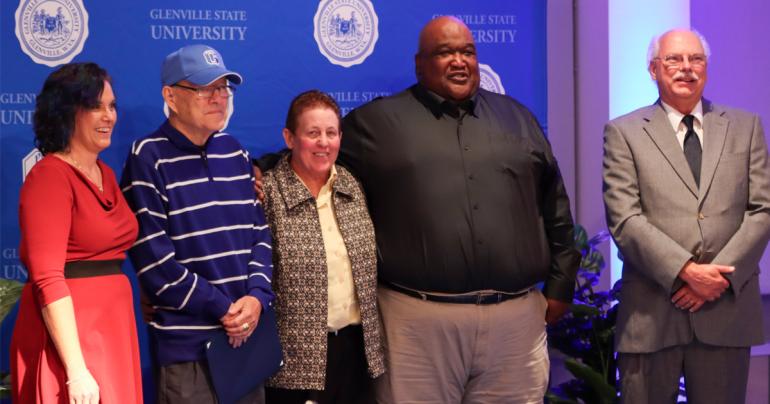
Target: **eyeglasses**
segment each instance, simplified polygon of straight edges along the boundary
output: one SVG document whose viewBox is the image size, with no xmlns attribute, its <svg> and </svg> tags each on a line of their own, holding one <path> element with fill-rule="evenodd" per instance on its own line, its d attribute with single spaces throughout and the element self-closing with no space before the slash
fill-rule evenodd
<svg viewBox="0 0 770 404">
<path fill-rule="evenodd" d="M 197 88 L 183 85 L 179 84 L 173 84 L 172 87 L 177 87 L 189 90 L 195 92 L 197 98 L 207 99 L 211 98 L 215 95 L 222 98 L 228 98 L 234 94 L 236 87 L 228 85 L 216 86 L 203 87 Z"/>
<path fill-rule="evenodd" d="M 655 59 L 661 60 L 664 66 L 671 68 L 680 68 L 684 63 L 685 59 L 689 60 L 689 64 L 695 67 L 702 67 L 706 65 L 707 59 L 706 55 L 702 54 L 683 55 L 681 54 L 670 54 L 663 57 L 656 57 Z"/>
</svg>

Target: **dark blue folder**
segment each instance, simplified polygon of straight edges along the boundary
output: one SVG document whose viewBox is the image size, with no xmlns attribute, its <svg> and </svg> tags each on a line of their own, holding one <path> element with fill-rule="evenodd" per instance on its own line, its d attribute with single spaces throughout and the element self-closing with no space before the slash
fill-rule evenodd
<svg viewBox="0 0 770 404">
<path fill-rule="evenodd" d="M 263 309 L 257 327 L 245 343 L 238 348 L 233 348 L 229 343 L 227 335 L 224 331 L 219 332 L 208 342 L 206 353 L 210 372 L 219 403 L 224 404 L 233 404 L 254 390 L 282 366 L 282 351 L 278 335 L 275 314 L 272 308 Z"/>
</svg>

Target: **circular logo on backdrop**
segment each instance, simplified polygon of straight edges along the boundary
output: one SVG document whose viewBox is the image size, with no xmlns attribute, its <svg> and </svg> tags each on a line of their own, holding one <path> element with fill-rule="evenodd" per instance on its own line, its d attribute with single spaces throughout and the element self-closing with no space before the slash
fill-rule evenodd
<svg viewBox="0 0 770 404">
<path fill-rule="evenodd" d="M 22 174 L 23 176 L 22 181 L 24 181 L 34 165 L 43 158 L 42 154 L 37 148 L 33 148 L 22 160 Z"/>
<path fill-rule="evenodd" d="M 15 32 L 23 52 L 27 54 L 34 62 L 52 67 L 69 62 L 81 52 L 85 41 L 88 36 L 88 15 L 81 0 L 21 0 L 15 14 Z"/>
<path fill-rule="evenodd" d="M 378 38 L 378 19 L 372 4 L 369 0 L 321 0 L 314 18 L 314 38 L 318 45 L 320 52 L 333 64 L 348 67 L 362 63 L 373 51 Z"/>
<path fill-rule="evenodd" d="M 480 87 L 486 90 L 497 93 L 502 94 L 506 94 L 500 78 L 498 74 L 488 65 L 479 63 L 480 81 Z"/>
</svg>

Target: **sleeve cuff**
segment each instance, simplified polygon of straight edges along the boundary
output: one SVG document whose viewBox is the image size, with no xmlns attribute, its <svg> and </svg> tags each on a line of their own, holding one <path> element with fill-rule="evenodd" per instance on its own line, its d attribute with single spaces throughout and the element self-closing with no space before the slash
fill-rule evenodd
<svg viewBox="0 0 770 404">
<path fill-rule="evenodd" d="M 261 289 L 257 288 L 253 288 L 249 293 L 249 295 L 254 297 L 258 299 L 262 305 L 263 309 L 267 307 L 272 307 L 273 297 L 272 293 L 268 293 Z"/>
<path fill-rule="evenodd" d="M 664 285 L 668 285 L 669 294 L 672 295 L 683 286 L 684 282 L 679 276 L 685 266 L 690 261 L 695 261 L 695 257 L 690 256 L 686 256 L 683 262 L 680 258 L 679 270 L 669 279 L 666 279 Z"/>
<path fill-rule="evenodd" d="M 59 281 L 51 282 L 43 286 L 36 285 L 37 297 L 40 307 L 44 307 L 71 294 L 69 289 L 63 277 Z"/>
<path fill-rule="evenodd" d="M 212 304 L 206 306 L 207 311 L 209 315 L 213 317 L 218 321 L 226 314 L 230 307 L 231 303 L 223 294 L 220 298 L 212 302 Z"/>
<path fill-rule="evenodd" d="M 735 287 L 732 273 L 727 273 L 729 274 L 723 274 L 722 276 L 728 281 L 729 285 L 727 289 L 727 290 L 732 291 L 735 297 L 738 297 L 740 291 L 739 289 Z"/>
</svg>

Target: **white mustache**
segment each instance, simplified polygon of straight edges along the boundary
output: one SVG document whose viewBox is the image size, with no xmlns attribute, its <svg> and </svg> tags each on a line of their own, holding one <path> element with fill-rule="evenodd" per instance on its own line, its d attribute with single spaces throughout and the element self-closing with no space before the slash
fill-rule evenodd
<svg viewBox="0 0 770 404">
<path fill-rule="evenodd" d="M 700 79 L 699 75 L 697 73 L 690 71 L 679 71 L 673 76 L 673 80 L 677 81 L 678 80 L 690 80 L 699 81 Z"/>
</svg>

